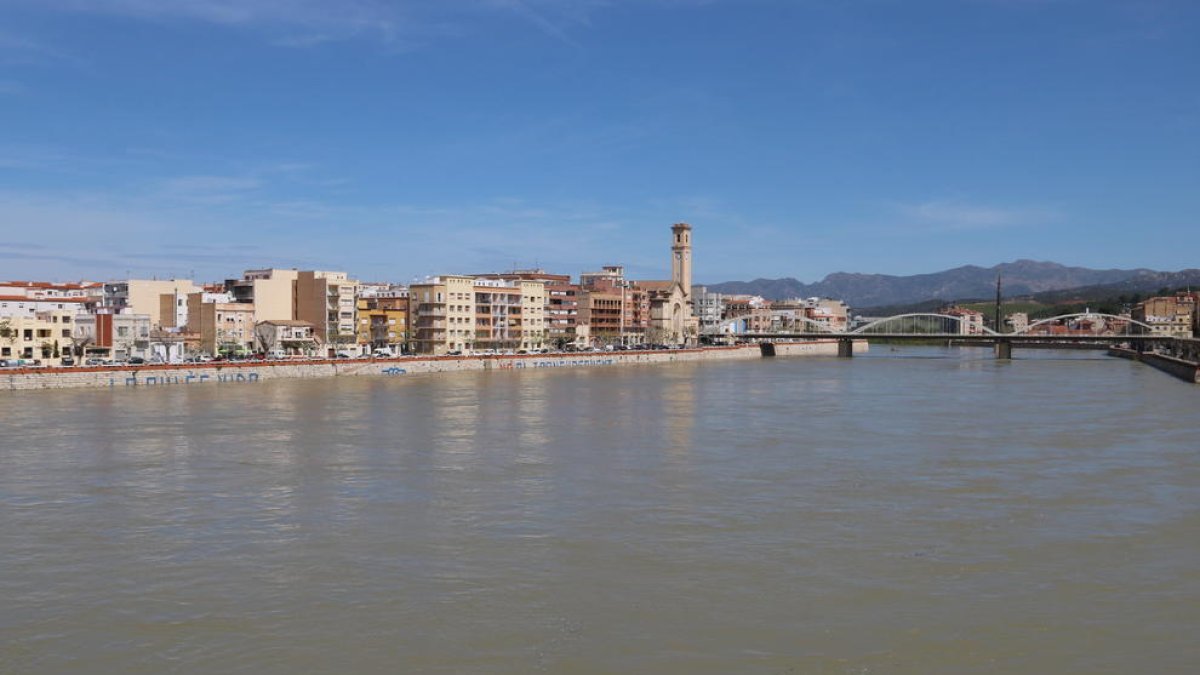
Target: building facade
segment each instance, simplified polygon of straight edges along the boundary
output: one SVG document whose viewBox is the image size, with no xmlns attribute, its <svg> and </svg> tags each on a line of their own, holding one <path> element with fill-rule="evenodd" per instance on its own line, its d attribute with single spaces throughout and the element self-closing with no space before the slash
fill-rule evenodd
<svg viewBox="0 0 1200 675">
<path fill-rule="evenodd" d="M 0 359 L 11 360 L 33 361 L 43 365 L 57 366 L 62 364 L 64 357 L 70 364 L 74 343 L 75 313 L 70 310 L 41 311 L 33 315 L 22 315 L 0 318 Z"/>
<path fill-rule="evenodd" d="M 295 287 L 299 272 L 294 269 L 263 268 L 244 271 L 242 278 L 226 280 L 224 287 L 230 294 L 233 302 L 252 304 L 255 308 L 255 321 L 280 320 L 290 320 L 295 318 Z"/>
<path fill-rule="evenodd" d="M 356 300 L 358 283 L 349 279 L 345 272 L 301 271 L 295 280 L 295 310 L 292 318 L 312 323 L 318 339 L 325 345 L 328 351 L 333 351 L 337 345 L 351 345 L 357 342 Z"/>
<path fill-rule="evenodd" d="M 255 325 L 255 336 L 258 348 L 269 354 L 281 352 L 288 355 L 311 355 L 317 350 L 318 344 L 315 334 L 315 327 L 309 322 L 297 320 L 266 320 Z"/>
<path fill-rule="evenodd" d="M 255 305 L 242 302 L 224 302 L 226 298 L 219 294 L 193 293 L 188 296 L 188 332 L 195 333 L 198 337 L 199 351 L 209 355 L 224 355 L 249 353 L 255 350 Z"/>
<path fill-rule="evenodd" d="M 136 358 L 148 358 L 150 354 L 150 346 L 152 319 L 149 315 L 102 311 L 95 314 L 78 315 L 74 318 L 76 342 L 82 348 L 85 356 L 94 356 L 120 361 Z"/>
<path fill-rule="evenodd" d="M 468 276 L 446 275 L 410 285 L 410 332 L 413 336 L 412 345 L 416 353 L 437 355 L 452 353 L 529 350 L 542 348 L 546 344 L 545 289 L 543 282 L 523 279 L 491 279 Z"/>
<path fill-rule="evenodd" d="M 1194 334 L 1197 304 L 1196 296 L 1190 293 L 1180 293 L 1174 296 L 1162 296 L 1149 298 L 1137 304 L 1132 311 L 1132 318 L 1150 326 L 1153 334 L 1180 337 L 1190 337 Z"/>
<path fill-rule="evenodd" d="M 409 290 L 399 291 L 391 290 L 357 299 L 357 319 L 358 323 L 357 338 L 358 344 L 373 349 L 386 349 L 398 354 L 408 351 L 409 333 Z"/>
<path fill-rule="evenodd" d="M 137 314 L 150 316 L 152 328 L 158 328 L 164 326 L 178 326 L 186 324 L 186 299 L 188 295 L 203 290 L 190 280 L 159 280 L 131 279 L 104 284 L 104 305 L 107 310 L 115 314 Z M 163 296 L 170 296 L 170 301 L 164 300 Z"/>
<path fill-rule="evenodd" d="M 651 341 L 680 346 L 696 343 L 698 336 L 698 322 L 695 316 L 692 298 L 692 227 L 686 223 L 678 223 L 672 226 L 671 264 L 672 280 L 664 286 L 654 287 L 649 282 L 641 285 L 648 288 L 650 314 L 649 322 Z"/>
</svg>

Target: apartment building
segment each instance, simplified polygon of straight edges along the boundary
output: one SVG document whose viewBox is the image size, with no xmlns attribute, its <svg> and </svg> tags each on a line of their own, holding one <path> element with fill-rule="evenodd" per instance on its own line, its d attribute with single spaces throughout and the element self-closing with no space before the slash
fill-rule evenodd
<svg viewBox="0 0 1200 675">
<path fill-rule="evenodd" d="M 958 327 L 959 333 L 966 335 L 981 334 L 985 332 L 985 318 L 983 313 L 964 307 L 953 306 L 940 312 L 945 315 L 959 318 Z"/>
<path fill-rule="evenodd" d="M 32 315 L 19 315 L 0 318 L 0 359 L 20 359 L 37 361 L 44 365 L 61 365 L 63 357 L 70 357 L 74 346 L 74 320 L 75 314 L 73 310 L 40 311 Z"/>
<path fill-rule="evenodd" d="M 253 304 L 241 302 L 228 302 L 228 295 L 199 292 L 188 295 L 188 318 L 187 331 L 198 335 L 200 352 L 212 355 L 249 352 L 255 349 L 255 323 L 256 308 Z"/>
<path fill-rule="evenodd" d="M 570 275 L 549 273 L 541 269 L 528 269 L 499 274 L 479 275 L 483 277 L 513 281 L 520 280 L 542 282 L 545 297 L 544 316 L 546 331 L 545 344 L 559 348 L 571 345 L 582 346 L 588 336 L 587 325 L 579 323 L 579 299 L 581 291 L 581 285 L 572 283 Z"/>
<path fill-rule="evenodd" d="M 527 350 L 543 348 L 546 340 L 545 286 L 542 282 L 522 279 L 508 280 L 446 275 L 410 285 L 410 331 L 415 352 L 425 354 L 445 354 L 450 352 Z"/>
<path fill-rule="evenodd" d="M 623 308 L 625 304 L 620 289 L 585 287 L 579 293 L 579 324 L 587 326 L 588 332 L 588 341 L 591 346 L 601 346 L 621 344 L 623 333 Z"/>
<path fill-rule="evenodd" d="M 413 348 L 416 353 L 438 355 L 469 350 L 474 341 L 474 278 L 468 276 L 447 275 L 431 278 L 410 285 L 410 326 Z"/>
<path fill-rule="evenodd" d="M 1028 313 L 1022 312 L 1015 312 L 1010 314 L 1005 318 L 1004 322 L 1009 332 L 1018 333 L 1026 331 L 1030 325 L 1030 321 Z"/>
<path fill-rule="evenodd" d="M 357 298 L 357 344 L 368 346 L 372 349 L 388 349 L 396 353 L 406 352 L 409 339 L 409 290 L 388 290 Z"/>
<path fill-rule="evenodd" d="M 706 286 L 694 286 L 692 295 L 694 308 L 701 334 L 713 334 L 719 332 L 721 323 L 725 310 L 725 294 L 709 291 Z"/>
<path fill-rule="evenodd" d="M 265 352 L 282 352 L 292 355 L 311 355 L 318 347 L 314 331 L 314 326 L 309 322 L 297 320 L 268 320 L 258 323 L 255 327 L 255 335 L 258 348 Z"/>
<path fill-rule="evenodd" d="M 849 326 L 849 308 L 844 301 L 830 298 L 811 297 L 790 299 L 772 303 L 771 308 L 777 317 L 783 317 L 785 321 L 790 318 L 792 324 L 804 324 L 795 328 L 803 330 L 822 330 L 832 332 L 845 332 Z"/>
<path fill-rule="evenodd" d="M 244 271 L 242 278 L 226 280 L 224 287 L 230 294 L 233 302 L 252 304 L 255 308 L 255 322 L 271 320 L 290 320 L 296 318 L 295 286 L 300 272 L 294 269 L 265 268 Z"/>
<path fill-rule="evenodd" d="M 131 279 L 104 284 L 104 305 L 107 310 L 115 314 L 134 314 L 150 316 L 152 328 L 182 325 L 186 323 L 186 299 L 188 295 L 203 290 L 190 280 L 147 280 Z M 171 297 L 170 301 L 164 300 L 163 295 Z"/>
<path fill-rule="evenodd" d="M 1137 304 L 1132 311 L 1132 319 L 1150 325 L 1154 334 L 1181 337 L 1189 337 L 1193 336 L 1197 306 L 1196 294 L 1180 293 L 1174 296 L 1162 296 L 1149 298 Z"/>
<path fill-rule="evenodd" d="M 78 315 L 74 317 L 76 342 L 83 347 L 87 355 L 98 356 L 120 361 L 135 357 L 147 358 L 149 355 L 152 318 L 147 314 L 114 313 L 110 311 L 103 311 L 98 313 Z"/>
<path fill-rule="evenodd" d="M 47 299 L 66 298 L 85 299 L 94 304 L 100 304 L 104 295 L 104 284 L 100 282 L 90 282 L 86 281 L 65 283 L 29 281 L 7 281 L 0 283 L 0 295 L 13 296 L 22 296 L 32 299 Z"/>
<path fill-rule="evenodd" d="M 650 295 L 658 282 L 634 282 L 626 279 L 624 267 L 617 265 L 603 266 L 601 272 L 585 272 L 580 275 L 580 293 L 581 323 L 588 327 L 590 342 L 597 346 L 608 344 L 639 344 L 647 341 L 651 322 Z M 615 324 L 612 317 L 612 298 L 617 297 L 617 312 Z"/>
<path fill-rule="evenodd" d="M 356 301 L 358 282 L 350 279 L 345 272 L 311 271 L 300 271 L 296 279 L 295 286 L 295 306 L 292 318 L 312 323 L 318 340 L 326 345 L 331 352 L 337 344 L 355 344 L 358 327 L 356 317 L 357 312 Z"/>
<path fill-rule="evenodd" d="M 31 318 L 43 313 L 50 312 L 66 311 L 72 313 L 84 313 L 94 308 L 95 300 L 79 297 L 31 297 L 16 294 L 10 295 L 0 293 L 0 319 L 24 317 Z"/>
</svg>

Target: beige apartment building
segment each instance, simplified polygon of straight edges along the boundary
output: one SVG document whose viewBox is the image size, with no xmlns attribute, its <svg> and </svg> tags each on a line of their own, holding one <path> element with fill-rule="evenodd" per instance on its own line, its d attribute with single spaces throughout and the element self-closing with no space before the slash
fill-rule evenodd
<svg viewBox="0 0 1200 675">
<path fill-rule="evenodd" d="M 416 353 L 440 355 L 452 352 L 509 351 L 541 349 L 546 343 L 545 285 L 540 281 L 517 279 L 491 279 L 457 275 L 448 275 L 413 284 L 410 288 L 410 329 L 413 335 L 413 345 Z"/>
<path fill-rule="evenodd" d="M 70 356 L 74 345 L 74 312 L 70 310 L 41 311 L 32 316 L 24 315 L 0 318 L 0 359 L 17 359 L 38 361 L 43 365 L 57 366 L 61 364 L 62 358 Z"/>
<path fill-rule="evenodd" d="M 186 324 L 186 300 L 188 295 L 203 290 L 190 280 L 145 280 L 132 279 L 115 282 L 106 283 L 104 287 L 105 304 L 108 310 L 116 314 L 130 314 L 149 315 L 153 329 L 165 326 L 180 326 Z M 163 296 L 169 296 L 170 300 L 165 300 Z"/>
<path fill-rule="evenodd" d="M 1178 337 L 1192 337 L 1194 318 L 1196 314 L 1196 297 L 1189 293 L 1180 293 L 1175 296 L 1162 296 L 1149 298 L 1137 304 L 1132 311 L 1132 319 L 1149 325 L 1154 334 Z"/>
<path fill-rule="evenodd" d="M 226 280 L 225 285 L 234 302 L 253 304 L 256 312 L 255 321 L 259 322 L 271 320 L 290 320 L 295 318 L 295 286 L 300 273 L 296 270 L 268 268 L 244 271 L 242 280 Z"/>
</svg>

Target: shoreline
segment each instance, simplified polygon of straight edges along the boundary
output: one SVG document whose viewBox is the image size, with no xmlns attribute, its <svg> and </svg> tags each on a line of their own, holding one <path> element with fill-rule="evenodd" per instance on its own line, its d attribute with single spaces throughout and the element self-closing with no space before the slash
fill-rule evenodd
<svg viewBox="0 0 1200 675">
<path fill-rule="evenodd" d="M 1108 349 L 1107 355 L 1143 363 L 1186 382 L 1194 384 L 1200 384 L 1200 363 L 1178 358 L 1173 356 L 1148 352 L 1139 352 L 1135 350 L 1115 346 Z"/>
<path fill-rule="evenodd" d="M 472 371 L 516 371 L 525 369 L 600 367 L 764 358 L 758 343 L 728 347 L 721 346 L 649 351 L 628 351 L 514 355 L 460 356 L 415 356 L 357 359 L 305 359 L 270 361 L 241 361 L 195 364 L 148 364 L 133 366 L 88 366 L 13 368 L 0 370 L 0 391 L 75 388 L 116 388 L 205 384 L 248 384 L 277 379 L 358 376 L 393 377 L 414 374 Z M 796 344 L 787 350 L 787 356 L 837 356 L 838 340 L 815 340 Z"/>
</svg>

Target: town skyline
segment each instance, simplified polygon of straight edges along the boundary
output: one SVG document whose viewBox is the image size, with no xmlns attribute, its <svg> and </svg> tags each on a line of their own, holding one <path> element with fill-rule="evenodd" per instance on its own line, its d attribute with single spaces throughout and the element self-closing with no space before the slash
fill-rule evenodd
<svg viewBox="0 0 1200 675">
<path fill-rule="evenodd" d="M 1197 74 L 1200 9 L 1186 2 L 857 3 L 853 6 L 711 2 L 342 3 L 195 0 L 158 4 L 12 0 L 0 7 L 0 116 L 6 132 L 0 139 L 0 276 L 10 278 L 219 277 L 228 271 L 268 266 L 351 270 L 357 278 L 409 280 L 454 268 L 466 272 L 540 266 L 574 272 L 620 262 L 637 278 L 662 278 L 667 271 L 657 253 L 662 224 L 687 220 L 705 229 L 697 254 L 697 283 L 791 277 L 811 281 L 837 271 L 903 275 L 1028 257 L 1090 267 L 1188 268 L 1195 265 L 1186 247 L 1129 246 L 1130 234 L 1172 241 L 1189 235 L 1200 207 L 1200 114 L 1190 93 Z"/>
</svg>

